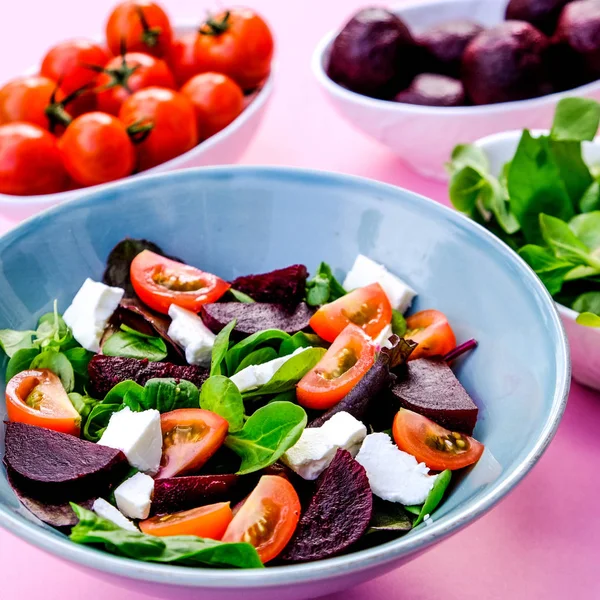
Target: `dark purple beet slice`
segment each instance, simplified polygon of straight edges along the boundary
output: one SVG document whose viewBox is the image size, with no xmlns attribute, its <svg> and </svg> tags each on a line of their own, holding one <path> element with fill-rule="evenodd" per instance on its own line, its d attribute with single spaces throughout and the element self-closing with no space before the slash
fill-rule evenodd
<svg viewBox="0 0 600 600">
<path fill-rule="evenodd" d="M 423 73 L 416 77 L 408 88 L 398 93 L 394 99 L 395 102 L 427 106 L 440 106 L 444 107 L 463 106 L 466 102 L 466 98 L 464 88 L 462 82 L 458 80 L 444 75 L 428 73 Z"/>
<path fill-rule="evenodd" d="M 478 408 L 445 361 L 438 359 L 419 359 L 407 362 L 406 377 L 395 384 L 392 389 L 392 393 L 398 398 L 400 406 L 421 414 L 447 428 L 451 430 L 471 434 L 476 424 L 478 413 Z"/>
<path fill-rule="evenodd" d="M 227 302 L 206 304 L 202 307 L 201 316 L 208 328 L 216 334 L 234 319 L 238 320 L 234 331 L 240 336 L 247 336 L 266 329 L 279 329 L 291 334 L 301 331 L 307 328 L 313 312 L 303 301 L 291 312 L 287 310 L 281 304 L 263 303 L 251 303 Z"/>
<path fill-rule="evenodd" d="M 294 307 L 303 300 L 305 294 L 306 282 L 308 275 L 307 268 L 303 265 L 297 264 L 285 268 L 276 270 L 263 274 L 249 275 L 236 278 L 231 284 L 233 288 L 248 295 L 257 302 L 261 302 L 282 304 L 289 307 Z"/>
<path fill-rule="evenodd" d="M 88 366 L 90 381 L 90 390 L 93 397 L 102 398 L 120 381 L 132 380 L 143 386 L 149 379 L 158 378 L 172 378 L 189 381 L 200 388 L 209 375 L 209 371 L 198 366 L 186 366 L 128 358 L 97 355 L 92 358 Z"/>
<path fill-rule="evenodd" d="M 68 502 L 57 504 L 46 503 L 36 499 L 24 493 L 18 486 L 12 475 L 12 470 L 8 469 L 8 480 L 13 490 L 23 505 L 36 517 L 45 523 L 67 533 L 70 528 L 77 524 L 78 520 L 73 510 Z M 95 498 L 85 500 L 79 500 L 78 504 L 89 510 L 91 510 Z"/>
<path fill-rule="evenodd" d="M 120 451 L 82 440 L 74 436 L 17 422 L 8 422 L 6 426 L 5 453 L 4 462 L 11 471 L 11 475 L 16 486 L 25 494 L 51 503 L 55 503 L 101 496 L 107 492 L 113 483 L 123 477 L 129 468 L 125 455 Z"/>
<path fill-rule="evenodd" d="M 233 474 L 227 475 L 197 475 L 158 479 L 155 482 L 152 510 L 152 514 L 167 514 L 225 500 L 231 500 L 233 496 L 239 497 L 240 477 Z"/>
<path fill-rule="evenodd" d="M 373 498 L 366 473 L 363 467 L 353 459 L 349 452 L 339 449 L 331 464 L 318 479 L 315 493 L 308 507 L 301 517 L 293 538 L 283 552 L 280 558 L 287 562 L 303 562 L 324 559 L 338 554 L 359 540 L 367 529 L 372 516 Z"/>
</svg>

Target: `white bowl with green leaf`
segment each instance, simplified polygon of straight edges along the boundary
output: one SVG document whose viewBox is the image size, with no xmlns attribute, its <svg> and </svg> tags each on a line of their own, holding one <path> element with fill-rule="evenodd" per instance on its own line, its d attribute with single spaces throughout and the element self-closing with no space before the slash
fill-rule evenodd
<svg viewBox="0 0 600 600">
<path fill-rule="evenodd" d="M 533 269 L 554 297 L 570 341 L 573 377 L 583 384 L 600 391 L 600 141 L 595 141 L 600 121 L 600 104 L 592 99 L 568 98 L 558 103 L 552 131 L 510 131 L 482 138 L 472 145 L 456 146 L 449 167 L 451 174 L 449 193 L 454 206 L 493 232 L 515 250 Z"/>
</svg>

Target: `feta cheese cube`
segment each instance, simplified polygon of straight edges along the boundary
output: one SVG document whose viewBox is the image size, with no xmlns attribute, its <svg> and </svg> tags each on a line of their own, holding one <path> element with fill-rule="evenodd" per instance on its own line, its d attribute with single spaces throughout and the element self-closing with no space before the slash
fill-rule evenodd
<svg viewBox="0 0 600 600">
<path fill-rule="evenodd" d="M 418 463 L 415 457 L 400 450 L 392 441 L 389 435 L 384 433 L 374 433 L 366 436 L 356 459 L 365 469 L 373 493 L 381 499 L 409 506 L 422 504 L 427 497 L 437 477 L 428 475 L 429 470 L 424 463 Z"/>
<path fill-rule="evenodd" d="M 149 516 L 151 504 L 151 500 L 154 489 L 154 480 L 149 476 L 143 473 L 137 473 L 117 487 L 114 491 L 115 499 L 119 510 L 127 517 L 134 519 L 145 519 Z"/>
<path fill-rule="evenodd" d="M 118 509 L 102 498 L 97 498 L 92 505 L 92 510 L 99 516 L 109 521 L 123 529 L 134 532 L 139 532 L 139 530 L 134 523 L 125 517 Z"/>
<path fill-rule="evenodd" d="M 230 378 L 238 388 L 240 392 L 246 392 L 260 387 L 270 381 L 279 368 L 294 356 L 306 350 L 308 348 L 299 348 L 291 354 L 283 357 L 277 358 L 259 365 L 251 365 L 234 374 Z"/>
<path fill-rule="evenodd" d="M 203 322 L 199 316 L 188 310 L 172 304 L 169 309 L 168 313 L 172 320 L 168 330 L 168 334 L 175 342 L 183 347 L 185 351 L 186 361 L 191 365 L 196 365 L 204 367 L 210 367 L 212 351 L 216 336 Z"/>
<path fill-rule="evenodd" d="M 100 282 L 93 281 L 89 277 L 83 284 L 64 313 L 63 318 L 65 322 L 71 329 L 74 337 L 81 346 L 92 352 L 100 352 L 100 341 L 110 318 L 118 306 L 124 294 L 124 290 L 116 287 L 110 287 Z"/>
<path fill-rule="evenodd" d="M 366 426 L 347 412 L 343 411 L 336 414 L 320 427 L 305 429 L 297 443 L 288 450 L 282 457 L 282 462 L 306 480 L 315 480 L 329 466 L 339 448 L 348 450 L 354 457 L 358 451 L 363 440 L 367 434 Z"/>
<path fill-rule="evenodd" d="M 375 283 L 379 283 L 385 292 L 393 308 L 402 313 L 407 311 L 417 293 L 407 284 L 398 277 L 387 270 L 386 267 L 359 253 L 352 268 L 348 273 L 344 281 L 343 286 L 348 291 Z"/>
<path fill-rule="evenodd" d="M 162 435 L 159 412 L 153 409 L 140 412 L 132 412 L 129 407 L 125 407 L 111 416 L 107 427 L 98 443 L 102 445 L 121 450 L 125 455 L 132 466 L 143 472 L 154 474 L 159 470 L 162 452 Z"/>
</svg>

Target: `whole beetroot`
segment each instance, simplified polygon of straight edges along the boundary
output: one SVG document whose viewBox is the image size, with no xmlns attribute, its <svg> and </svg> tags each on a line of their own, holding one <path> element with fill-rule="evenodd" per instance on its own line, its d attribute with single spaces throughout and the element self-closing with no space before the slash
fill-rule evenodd
<svg viewBox="0 0 600 600">
<path fill-rule="evenodd" d="M 474 103 L 480 105 L 514 101 L 543 96 L 553 91 L 548 61 L 550 44 L 548 38 L 529 23 L 518 21 L 506 21 L 481 33 L 471 41 L 464 53 L 462 66 L 463 82 L 467 94 Z"/>
<path fill-rule="evenodd" d="M 518 20 L 528 22 L 550 37 L 554 32 L 556 28 L 558 19 L 564 6 L 573 0 L 510 0 L 507 6 L 506 15 L 506 20 Z"/>
<path fill-rule="evenodd" d="M 440 106 L 444 107 L 461 106 L 465 104 L 465 94 L 462 82 L 456 79 L 442 75 L 436 74 L 424 73 L 416 77 L 408 88 L 397 94 L 394 100 L 397 102 L 427 106 Z"/>
<path fill-rule="evenodd" d="M 464 19 L 446 22 L 427 29 L 417 36 L 417 42 L 423 50 L 424 69 L 429 72 L 442 74 L 455 78 L 459 78 L 460 74 L 463 54 L 468 44 L 480 33 L 484 30 L 483 26 L 473 21 Z"/>
<path fill-rule="evenodd" d="M 408 85 L 417 71 L 416 61 L 417 47 L 412 35 L 402 20 L 391 12 L 381 8 L 366 8 L 355 14 L 338 35 L 332 45 L 326 70 L 330 78 L 341 85 L 357 93 L 379 98 L 392 98 L 394 94 Z"/>
</svg>

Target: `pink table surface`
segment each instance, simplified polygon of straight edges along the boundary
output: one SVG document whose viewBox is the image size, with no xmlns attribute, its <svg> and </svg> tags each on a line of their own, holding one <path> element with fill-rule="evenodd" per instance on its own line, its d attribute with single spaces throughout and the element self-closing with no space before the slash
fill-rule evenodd
<svg viewBox="0 0 600 600">
<path fill-rule="evenodd" d="M 600 486 L 597 468 L 600 463 L 600 439 L 596 430 L 600 421 L 600 396 L 574 383 L 564 419 L 550 449 L 520 487 L 489 515 L 408 565 L 377 580 L 331 598 L 349 600 L 387 598 L 466 600 L 600 598 L 598 567 L 600 528 L 596 507 Z M 447 202 L 445 187 L 412 174 L 395 156 L 357 132 L 336 115 L 313 80 L 308 63 L 317 40 L 365 2 L 360 0 L 252 0 L 252 5 L 268 19 L 278 36 L 276 93 L 260 131 L 241 161 L 245 164 L 278 164 L 331 170 L 369 177 L 411 189 L 442 202 Z M 5 0 L 8 8 L 0 22 L 0 82 L 36 63 L 47 46 L 60 39 L 81 35 L 94 35 L 101 30 L 112 0 L 52 0 Z M 118 589 L 32 547 L 0 530 L 0 597 L 54 600 L 103 600 L 142 600 L 142 595 Z M 197 18 L 207 9 L 219 5 L 191 0 L 162 0 L 176 19 Z M 0 230 L 5 230 L 13 224 L 0 215 Z"/>
</svg>

